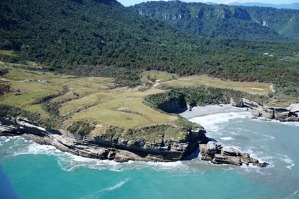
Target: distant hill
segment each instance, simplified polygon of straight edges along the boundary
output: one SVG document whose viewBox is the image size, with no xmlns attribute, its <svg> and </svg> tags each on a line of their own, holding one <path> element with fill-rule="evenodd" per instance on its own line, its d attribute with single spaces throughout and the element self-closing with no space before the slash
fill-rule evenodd
<svg viewBox="0 0 299 199">
<path fill-rule="evenodd" d="M 167 22 L 174 27 L 180 30 L 199 35 L 206 35 L 216 37 L 225 37 L 252 40 L 269 40 L 292 39 L 299 39 L 299 10 L 283 10 L 272 8 L 254 7 L 219 5 L 209 5 L 201 3 L 186 3 L 177 1 L 175 2 L 150 2 L 138 4 L 130 8 L 141 15 Z"/>
<path fill-rule="evenodd" d="M 287 4 L 267 4 L 255 2 L 244 3 L 234 2 L 232 3 L 227 4 L 229 5 L 246 6 L 253 6 L 266 7 L 270 7 L 280 9 L 299 9 L 299 3 Z"/>
</svg>

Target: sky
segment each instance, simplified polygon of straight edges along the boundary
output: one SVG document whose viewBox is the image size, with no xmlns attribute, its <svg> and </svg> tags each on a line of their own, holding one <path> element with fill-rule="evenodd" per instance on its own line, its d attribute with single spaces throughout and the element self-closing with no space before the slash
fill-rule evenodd
<svg viewBox="0 0 299 199">
<path fill-rule="evenodd" d="M 299 0 L 184 0 L 182 1 L 189 2 L 207 2 L 222 3 L 224 4 L 234 2 L 244 3 L 247 2 L 256 2 L 268 4 L 286 4 L 295 3 L 299 3 Z M 128 6 L 148 1 L 149 0 L 118 0 L 119 2 L 125 6 Z"/>
</svg>

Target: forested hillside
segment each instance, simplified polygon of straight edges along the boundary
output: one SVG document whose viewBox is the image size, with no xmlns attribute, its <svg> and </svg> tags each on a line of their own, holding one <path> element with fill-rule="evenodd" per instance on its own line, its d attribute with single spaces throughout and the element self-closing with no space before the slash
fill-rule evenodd
<svg viewBox="0 0 299 199">
<path fill-rule="evenodd" d="M 261 7 L 232 6 L 224 5 L 209 5 L 201 3 L 184 3 L 179 1 L 165 2 L 160 1 L 158 2 L 149 2 L 136 5 L 130 8 L 141 15 L 149 16 L 151 18 L 167 22 L 175 28 L 195 34 L 200 35 L 204 35 L 235 38 L 251 40 L 267 40 L 290 39 L 299 39 L 299 10 L 294 10 L 280 9 Z"/>
<path fill-rule="evenodd" d="M 139 84 L 140 71 L 153 69 L 166 71 L 183 75 L 187 75 L 204 73 L 216 77 L 227 79 L 245 81 L 288 82 L 298 83 L 298 59 L 299 47 L 298 42 L 255 42 L 232 39 L 197 36 L 181 32 L 162 22 L 138 14 L 123 6 L 116 1 L 98 0 L 6 0 L 0 2 L 0 58 L 5 61 L 21 63 L 27 61 L 33 61 L 44 66 L 43 70 L 47 70 L 77 75 L 108 76 L 117 78 L 116 83 L 132 86 Z"/>
<path fill-rule="evenodd" d="M 281 9 L 295 9 L 299 10 L 299 3 L 283 4 L 267 4 L 255 2 L 241 3 L 237 2 L 233 2 L 228 4 L 229 5 L 246 6 L 254 6 L 265 7 L 269 7 Z"/>
</svg>

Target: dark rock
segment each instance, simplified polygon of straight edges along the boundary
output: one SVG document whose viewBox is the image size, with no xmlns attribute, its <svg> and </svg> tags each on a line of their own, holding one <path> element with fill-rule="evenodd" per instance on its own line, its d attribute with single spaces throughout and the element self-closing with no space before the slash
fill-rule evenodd
<svg viewBox="0 0 299 199">
<path fill-rule="evenodd" d="M 207 154 L 216 154 L 218 150 L 217 149 L 217 144 L 214 142 L 209 141 L 207 144 L 206 151 Z"/>
<path fill-rule="evenodd" d="M 108 151 L 110 152 L 108 153 L 107 157 L 109 160 L 113 160 L 115 158 L 116 154 L 115 150 L 113 149 Z"/>
<path fill-rule="evenodd" d="M 263 116 L 262 115 L 261 110 L 253 110 L 255 111 L 251 111 L 251 115 L 255 118 Z"/>
<path fill-rule="evenodd" d="M 214 159 L 212 159 L 212 163 L 217 164 L 229 164 L 239 166 L 243 165 L 242 164 L 241 158 L 239 157 L 228 156 L 219 154 L 215 154 Z"/>
<path fill-rule="evenodd" d="M 280 108 L 274 108 L 274 118 L 278 120 L 282 121 L 289 117 L 290 111 L 286 109 Z"/>
<path fill-rule="evenodd" d="M 259 162 L 259 161 L 253 158 L 250 158 L 249 161 L 250 163 L 254 163 L 255 164 Z"/>
<path fill-rule="evenodd" d="M 265 162 L 261 163 L 257 162 L 258 163 L 253 163 L 254 166 L 263 167 L 265 167 L 269 165 L 269 164 Z"/>
<path fill-rule="evenodd" d="M 284 121 L 289 122 L 299 122 L 299 117 L 289 117 L 284 120 Z"/>
<path fill-rule="evenodd" d="M 246 107 L 252 109 L 257 109 L 261 107 L 262 105 L 256 102 L 248 100 L 244 98 L 243 99 L 242 97 L 243 107 Z"/>
<path fill-rule="evenodd" d="M 212 161 L 213 159 L 214 158 L 208 155 L 202 155 L 202 158 L 201 159 L 205 161 Z"/>
<path fill-rule="evenodd" d="M 228 156 L 239 156 L 240 154 L 241 153 L 237 150 L 231 147 L 227 148 L 225 148 L 222 150 L 222 154 Z"/>
<path fill-rule="evenodd" d="M 259 161 L 255 159 L 250 157 L 251 156 L 247 153 L 242 153 L 237 150 L 237 149 L 230 147 L 226 147 L 222 148 L 222 146 L 211 141 L 206 144 L 200 144 L 200 149 L 201 159 L 206 161 L 210 161 L 215 164 L 229 164 L 233 165 L 240 166 L 243 164 L 249 165 L 251 163 L 255 164 L 257 166 L 267 166 L 267 163 L 263 164 L 259 164 Z"/>
</svg>

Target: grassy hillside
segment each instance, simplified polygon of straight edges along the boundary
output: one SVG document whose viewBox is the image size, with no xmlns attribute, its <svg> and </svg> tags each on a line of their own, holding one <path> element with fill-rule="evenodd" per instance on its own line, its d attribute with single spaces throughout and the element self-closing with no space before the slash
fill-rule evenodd
<svg viewBox="0 0 299 199">
<path fill-rule="evenodd" d="M 175 88 L 184 91 L 188 88 L 193 92 L 203 96 L 208 97 L 210 92 L 217 96 L 218 94 L 212 90 L 208 89 L 205 92 L 205 86 L 216 87 L 215 91 L 222 92 L 221 89 L 232 89 L 235 91 L 225 91 L 225 93 L 236 93 L 240 96 L 239 90 L 249 94 L 255 94 L 267 96 L 271 91 L 270 84 L 253 82 L 240 82 L 226 81 L 205 76 L 201 76 L 179 77 L 175 75 L 164 72 L 156 71 L 145 71 L 142 76 L 143 83 L 139 86 L 131 88 L 127 87 L 117 87 L 112 78 L 96 77 L 82 77 L 56 74 L 51 72 L 43 72 L 24 69 L 24 65 L 21 66 L 1 61 L 0 66 L 0 97 L 1 115 L 6 111 L 10 115 L 21 115 L 37 121 L 41 124 L 47 126 L 67 130 L 79 124 L 87 126 L 94 133 L 99 134 L 104 132 L 111 127 L 115 127 L 123 129 L 134 129 L 148 126 L 165 125 L 176 126 L 179 120 L 178 116 L 164 113 L 151 108 L 143 103 L 144 99 L 152 95 L 166 92 L 165 88 Z M 272 100 L 278 102 L 275 98 L 275 91 Z"/>
<path fill-rule="evenodd" d="M 53 127 L 65 129 L 77 122 L 86 122 L 95 126 L 95 132 L 100 132 L 111 126 L 127 129 L 154 125 L 171 124 L 178 120 L 177 116 L 165 114 L 150 108 L 142 103 L 144 97 L 153 94 L 164 92 L 153 88 L 144 92 L 138 91 L 138 88 L 116 88 L 112 78 L 92 77 L 77 77 L 73 76 L 59 75 L 49 72 L 30 71 L 16 67 L 9 67 L 9 72 L 0 77 L 0 85 L 9 85 L 9 91 L 0 96 L 0 104 L 13 106 L 32 113 L 36 113 L 40 115 L 40 121 L 47 119 L 53 120 L 58 119 Z"/>
</svg>

